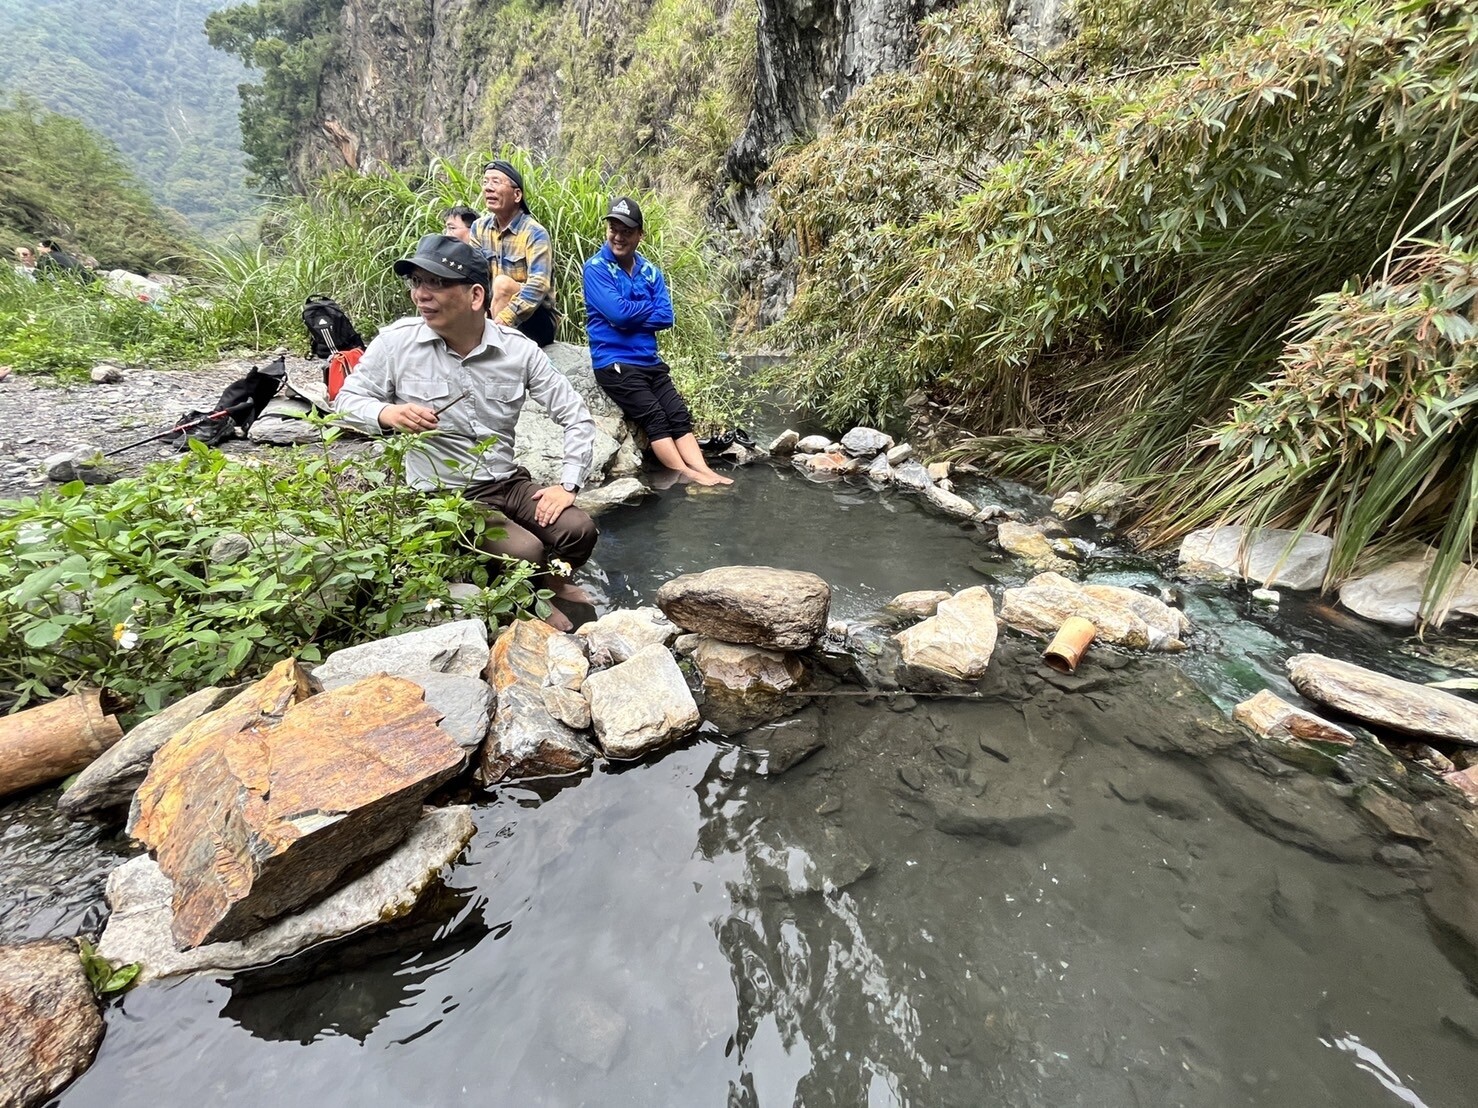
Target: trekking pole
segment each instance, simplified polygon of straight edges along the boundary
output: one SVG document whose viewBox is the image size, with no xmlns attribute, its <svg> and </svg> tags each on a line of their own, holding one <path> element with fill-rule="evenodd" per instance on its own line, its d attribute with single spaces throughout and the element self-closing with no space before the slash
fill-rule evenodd
<svg viewBox="0 0 1478 1108">
<path fill-rule="evenodd" d="M 253 399 L 249 398 L 236 404 L 191 421 L 184 422 L 164 431 L 111 450 L 102 453 L 101 457 L 109 457 L 148 443 L 227 417 L 237 411 L 254 403 Z"/>
</svg>

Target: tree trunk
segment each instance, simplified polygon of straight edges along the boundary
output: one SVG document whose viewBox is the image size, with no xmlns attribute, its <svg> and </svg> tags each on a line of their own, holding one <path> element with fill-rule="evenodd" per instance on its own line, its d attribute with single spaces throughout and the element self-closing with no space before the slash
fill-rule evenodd
<svg viewBox="0 0 1478 1108">
<path fill-rule="evenodd" d="M 100 689 L 87 689 L 38 707 L 0 718 L 0 796 L 20 792 L 61 779 L 83 768 L 121 738 L 122 730 L 115 717 L 103 712 Z"/>
</svg>

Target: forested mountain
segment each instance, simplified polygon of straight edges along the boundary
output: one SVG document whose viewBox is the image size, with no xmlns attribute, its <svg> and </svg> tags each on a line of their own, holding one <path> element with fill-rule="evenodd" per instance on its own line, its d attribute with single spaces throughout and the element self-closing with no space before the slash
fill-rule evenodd
<svg viewBox="0 0 1478 1108">
<path fill-rule="evenodd" d="M 256 199 L 248 189 L 240 143 L 237 86 L 246 76 L 238 60 L 211 48 L 204 33 L 204 18 L 230 1 L 226 0 L 0 0 L 0 91 L 28 94 L 48 109 L 80 119 L 115 144 L 158 201 L 180 212 L 198 232 L 211 237 L 230 230 L 249 230 Z"/>
</svg>

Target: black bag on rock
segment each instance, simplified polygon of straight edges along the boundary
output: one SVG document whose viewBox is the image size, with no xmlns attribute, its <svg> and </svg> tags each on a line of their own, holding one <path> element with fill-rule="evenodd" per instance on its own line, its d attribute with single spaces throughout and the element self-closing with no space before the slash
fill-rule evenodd
<svg viewBox="0 0 1478 1108">
<path fill-rule="evenodd" d="M 285 359 L 280 356 L 264 368 L 252 367 L 246 376 L 226 386 L 214 412 L 190 411 L 176 421 L 177 432 L 168 440 L 185 450 L 189 439 L 195 439 L 208 446 L 216 446 L 246 431 L 280 390 L 287 377 Z"/>
</svg>

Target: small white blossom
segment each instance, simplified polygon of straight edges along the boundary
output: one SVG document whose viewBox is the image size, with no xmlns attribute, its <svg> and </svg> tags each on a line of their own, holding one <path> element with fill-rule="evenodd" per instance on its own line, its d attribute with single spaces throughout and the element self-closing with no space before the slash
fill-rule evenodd
<svg viewBox="0 0 1478 1108">
<path fill-rule="evenodd" d="M 567 577 L 574 571 L 569 563 L 559 558 L 551 558 L 548 564 L 550 572 L 559 577 Z"/>
<path fill-rule="evenodd" d="M 438 598 L 433 598 L 427 601 L 425 608 L 426 612 L 434 612 L 440 610 L 444 605 L 443 601 Z"/>
<path fill-rule="evenodd" d="M 138 645 L 139 637 L 137 633 L 130 628 L 126 622 L 115 625 L 113 634 L 117 648 L 124 651 L 129 651 Z"/>
</svg>

